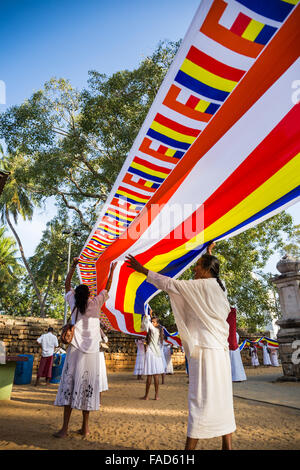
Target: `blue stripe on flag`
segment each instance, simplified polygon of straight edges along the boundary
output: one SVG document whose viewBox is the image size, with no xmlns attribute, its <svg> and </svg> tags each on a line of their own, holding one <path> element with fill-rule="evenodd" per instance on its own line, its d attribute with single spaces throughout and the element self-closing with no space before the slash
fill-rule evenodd
<svg viewBox="0 0 300 470">
<path fill-rule="evenodd" d="M 276 21 L 283 22 L 288 15 L 291 11 L 293 9 L 294 5 L 293 5 L 281 0 L 235 0 L 239 3 L 245 6 L 251 10 L 265 17 L 272 19 Z"/>
<path fill-rule="evenodd" d="M 152 175 L 146 173 L 140 170 L 136 169 L 132 167 L 129 167 L 128 172 L 134 174 L 138 175 L 145 179 L 160 183 L 162 183 L 165 179 Z M 116 196 L 119 197 L 121 196 Z"/>
<path fill-rule="evenodd" d="M 190 144 L 183 142 L 181 142 L 166 136 L 150 128 L 147 133 L 147 135 L 157 140 L 173 147 L 179 148 L 180 149 L 187 150 L 190 146 Z"/>
<path fill-rule="evenodd" d="M 264 45 L 266 45 L 272 37 L 277 30 L 278 29 L 268 25 L 265 25 L 256 38 L 254 42 Z"/>
<path fill-rule="evenodd" d="M 290 201 L 300 196 L 300 185 L 285 195 L 254 215 L 225 233 L 214 239 L 215 241 L 236 231 L 248 224 L 261 218 L 267 214 L 286 204 Z M 208 243 L 201 245 L 194 250 L 192 250 L 176 260 L 174 260 L 159 273 L 170 277 L 174 277 L 178 273 L 186 266 L 192 262 L 206 247 Z M 146 281 L 144 281 L 139 287 L 136 292 L 135 307 L 134 305 L 135 312 L 139 312 L 149 297 L 157 291 L 156 287 Z"/>
<path fill-rule="evenodd" d="M 180 69 L 175 78 L 175 81 L 184 86 L 207 98 L 214 99 L 220 101 L 224 101 L 229 94 L 229 92 L 223 91 L 209 86 L 197 80 L 183 72 Z"/>
</svg>

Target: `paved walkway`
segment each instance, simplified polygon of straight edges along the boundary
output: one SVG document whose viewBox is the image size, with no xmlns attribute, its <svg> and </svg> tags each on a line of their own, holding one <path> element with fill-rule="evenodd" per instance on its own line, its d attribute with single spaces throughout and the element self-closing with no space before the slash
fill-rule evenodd
<svg viewBox="0 0 300 470">
<path fill-rule="evenodd" d="M 247 381 L 237 383 L 233 383 L 233 393 L 235 397 L 257 400 L 257 401 L 300 409 L 300 382 L 276 382 L 276 379 L 282 376 L 282 368 L 260 368 L 256 371 L 253 369 L 245 369 L 247 377 Z"/>
</svg>

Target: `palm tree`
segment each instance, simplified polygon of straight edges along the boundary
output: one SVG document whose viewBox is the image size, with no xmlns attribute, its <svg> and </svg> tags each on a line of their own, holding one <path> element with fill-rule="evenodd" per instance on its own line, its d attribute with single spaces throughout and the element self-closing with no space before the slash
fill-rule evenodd
<svg viewBox="0 0 300 470">
<path fill-rule="evenodd" d="M 7 237 L 5 233 L 6 231 L 5 227 L 0 227 L 0 273 L 1 285 L 11 280 L 15 277 L 14 273 L 19 266 L 16 257 L 16 246 L 15 242 L 11 237 Z"/>
<path fill-rule="evenodd" d="M 16 225 L 20 215 L 25 220 L 32 220 L 34 208 L 39 203 L 31 193 L 30 196 L 20 182 L 20 176 L 26 167 L 26 160 L 22 154 L 17 153 L 13 155 L 5 155 L 1 146 L 0 147 L 1 158 L 0 163 L 0 168 L 10 173 L 0 198 L 0 215 L 2 223 L 8 225 L 12 232 L 17 242 L 23 262 L 30 278 L 42 311 L 43 309 L 43 300 L 39 289 L 33 275 L 25 255 L 23 246 L 20 238 L 12 222 L 11 217 Z"/>
</svg>

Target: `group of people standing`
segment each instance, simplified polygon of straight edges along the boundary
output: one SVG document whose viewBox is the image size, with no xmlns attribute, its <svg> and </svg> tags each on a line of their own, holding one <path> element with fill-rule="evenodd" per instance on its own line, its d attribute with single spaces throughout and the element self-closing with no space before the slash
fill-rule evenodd
<svg viewBox="0 0 300 470">
<path fill-rule="evenodd" d="M 279 367 L 280 365 L 278 361 L 278 359 L 277 350 L 274 348 L 270 348 L 266 340 L 262 340 L 263 358 L 263 364 L 264 366 L 268 366 Z M 252 366 L 257 367 L 261 366 L 260 365 L 257 352 L 257 346 L 254 342 L 250 342 L 249 347 L 249 353 L 251 358 L 251 362 Z"/>
<path fill-rule="evenodd" d="M 232 449 L 232 434 L 236 428 L 233 404 L 232 373 L 228 342 L 229 332 L 228 316 L 232 310 L 228 300 L 225 287 L 219 276 L 220 267 L 219 260 L 211 254 L 214 243 L 208 245 L 207 252 L 199 258 L 194 268 L 194 280 L 177 280 L 149 270 L 138 262 L 133 256 L 127 255 L 126 262 L 128 267 L 146 276 L 147 281 L 158 289 L 168 293 L 176 323 L 187 359 L 189 380 L 188 403 L 189 410 L 185 450 L 194 450 L 200 438 L 222 437 L 222 449 Z M 90 297 L 88 286 L 81 284 L 74 291 L 71 287 L 71 280 L 79 258 L 75 258 L 65 283 L 66 297 L 72 311 L 72 322 L 75 326 L 73 339 L 68 349 L 56 398 L 55 405 L 64 407 L 62 428 L 54 435 L 61 438 L 66 436 L 72 409 L 82 410 L 82 426 L 79 432 L 85 436 L 89 433 L 88 425 L 89 411 L 98 410 L 100 405 L 100 386 L 99 373 L 100 367 L 99 344 L 102 340 L 100 328 L 99 315 L 102 306 L 108 299 L 115 263 L 112 263 L 106 287 L 96 297 Z M 157 317 L 150 312 L 143 316 L 142 326 L 146 334 L 146 350 L 144 344 L 137 343 L 138 350 L 143 357 L 138 375 L 147 376 L 145 394 L 142 398 L 148 400 L 152 377 L 154 381 L 155 399 L 159 399 L 159 376 L 167 372 L 163 360 L 163 330 Z"/>
</svg>

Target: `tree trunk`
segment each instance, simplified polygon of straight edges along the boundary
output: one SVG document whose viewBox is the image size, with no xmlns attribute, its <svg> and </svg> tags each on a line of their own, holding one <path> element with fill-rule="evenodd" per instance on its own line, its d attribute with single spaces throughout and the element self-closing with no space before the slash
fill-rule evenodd
<svg viewBox="0 0 300 470">
<path fill-rule="evenodd" d="M 44 318 L 46 314 L 45 307 L 46 300 L 49 292 L 50 287 L 53 281 L 53 273 L 51 273 L 51 275 L 49 277 L 47 288 L 44 296 L 42 302 L 41 310 L 40 315 L 43 319 Z"/>
<path fill-rule="evenodd" d="M 36 294 L 38 300 L 41 308 L 42 310 L 43 304 L 40 292 L 34 278 L 26 258 L 25 256 L 23 247 L 20 239 L 17 233 L 10 220 L 8 211 L 7 208 L 5 213 L 7 222 L 10 228 L 13 233 L 16 240 L 18 244 L 22 259 L 24 263 L 26 269 L 30 278 Z"/>
</svg>

